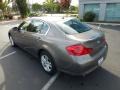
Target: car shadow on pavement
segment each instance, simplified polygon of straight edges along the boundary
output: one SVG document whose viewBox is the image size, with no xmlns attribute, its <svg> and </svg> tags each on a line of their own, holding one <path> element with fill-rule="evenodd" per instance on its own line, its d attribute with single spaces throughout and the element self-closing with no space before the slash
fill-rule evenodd
<svg viewBox="0 0 120 90">
<path fill-rule="evenodd" d="M 59 77 L 56 81 L 51 87 L 49 90 L 120 90 L 120 77 L 119 77 L 115 75 L 103 68 L 99 68 L 97 69 L 93 72 L 84 77 L 78 76 L 72 76 L 62 73 L 61 73 Z"/>
<path fill-rule="evenodd" d="M 16 48 L 9 46 L 4 52 L 1 57 L 2 57 L 9 54 L 10 53 L 16 51 L 16 53 L 6 57 L 2 59 L 0 59 L 0 90 L 40 90 L 47 82 L 51 77 L 52 76 L 50 76 L 44 72 L 43 71 L 40 64 L 38 60 L 24 51 L 19 48 Z"/>
<path fill-rule="evenodd" d="M 0 90 L 36 90 L 40 90 L 46 83 L 50 78 L 50 76 L 43 72 L 39 63 L 35 60 L 36 59 L 22 50 L 18 48 L 8 47 L 5 51 L 2 56 L 3 56 L 10 53 L 14 51 L 16 51 L 16 53 L 15 54 L 0 60 Z M 102 67 L 97 69 L 96 70 L 84 77 L 78 76 L 72 76 L 67 74 L 61 73 L 60 74 L 56 80 L 49 89 L 50 90 L 120 90 L 120 76 L 118 76 L 103 68 Z"/>
</svg>

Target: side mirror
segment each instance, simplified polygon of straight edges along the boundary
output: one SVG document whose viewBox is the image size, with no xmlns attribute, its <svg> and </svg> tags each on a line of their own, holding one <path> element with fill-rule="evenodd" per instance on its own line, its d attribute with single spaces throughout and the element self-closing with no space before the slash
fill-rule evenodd
<svg viewBox="0 0 120 90">
<path fill-rule="evenodd" d="M 22 30 L 22 29 L 18 27 L 14 27 L 13 30 L 21 32 Z"/>
<path fill-rule="evenodd" d="M 25 30 L 22 28 L 18 28 L 18 31 L 21 33 L 25 33 Z"/>
<path fill-rule="evenodd" d="M 18 30 L 18 27 L 13 27 L 13 30 Z"/>
</svg>

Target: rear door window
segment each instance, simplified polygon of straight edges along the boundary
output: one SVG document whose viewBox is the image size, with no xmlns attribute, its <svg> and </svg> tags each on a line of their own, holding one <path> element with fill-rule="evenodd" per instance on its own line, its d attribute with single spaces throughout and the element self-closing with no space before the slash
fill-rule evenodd
<svg viewBox="0 0 120 90">
<path fill-rule="evenodd" d="M 46 34 L 46 32 L 47 32 L 49 28 L 48 24 L 44 23 L 43 24 L 41 30 L 40 34 L 41 33 L 42 34 Z"/>
<path fill-rule="evenodd" d="M 31 32 L 39 32 L 41 34 L 46 34 L 46 32 L 47 32 L 49 28 L 48 24 L 40 20 L 32 20 L 32 21 L 28 27 L 28 31 Z"/>
<path fill-rule="evenodd" d="M 44 23 L 38 20 L 32 20 L 28 27 L 27 26 L 27 31 L 32 32 L 39 32 L 41 29 L 43 24 Z"/>
</svg>

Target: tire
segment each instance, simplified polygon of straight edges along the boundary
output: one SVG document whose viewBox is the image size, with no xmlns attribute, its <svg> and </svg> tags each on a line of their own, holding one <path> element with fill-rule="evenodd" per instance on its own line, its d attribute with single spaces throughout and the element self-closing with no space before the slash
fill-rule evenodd
<svg viewBox="0 0 120 90">
<path fill-rule="evenodd" d="M 11 35 L 9 37 L 10 43 L 12 47 L 15 47 L 16 45 Z"/>
<path fill-rule="evenodd" d="M 47 52 L 46 51 L 42 51 L 40 54 L 40 62 L 42 67 L 44 71 L 50 75 L 54 75 L 57 71 L 53 60 L 54 60 L 52 56 Z"/>
</svg>

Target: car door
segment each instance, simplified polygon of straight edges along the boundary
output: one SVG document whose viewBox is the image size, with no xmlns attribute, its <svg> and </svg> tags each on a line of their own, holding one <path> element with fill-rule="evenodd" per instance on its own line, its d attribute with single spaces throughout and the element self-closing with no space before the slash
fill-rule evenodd
<svg viewBox="0 0 120 90">
<path fill-rule="evenodd" d="M 40 20 L 32 20 L 28 27 L 27 28 L 27 32 L 25 32 L 24 38 L 27 43 L 26 42 L 24 46 L 26 46 L 24 48 L 29 52 L 34 55 L 38 55 L 34 53 L 37 53 L 38 49 L 39 48 L 40 48 L 43 42 L 43 38 L 45 38 L 46 33 L 49 27 L 47 24 Z"/>
<path fill-rule="evenodd" d="M 30 21 L 24 21 L 19 25 L 17 30 L 14 30 L 13 35 L 14 39 L 16 44 L 21 47 L 24 48 L 24 44 L 26 43 L 25 40 L 24 36 L 25 36 L 26 31 L 28 24 L 29 26 Z"/>
</svg>

